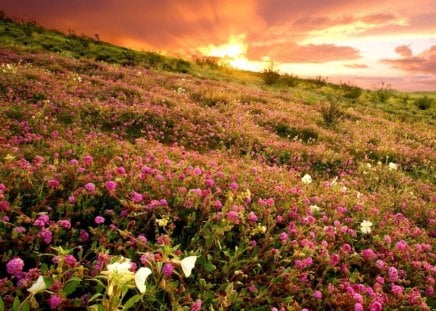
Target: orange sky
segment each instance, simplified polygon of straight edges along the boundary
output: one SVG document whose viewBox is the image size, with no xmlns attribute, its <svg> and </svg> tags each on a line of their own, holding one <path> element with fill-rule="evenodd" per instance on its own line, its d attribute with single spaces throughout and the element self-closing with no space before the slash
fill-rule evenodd
<svg viewBox="0 0 436 311">
<path fill-rule="evenodd" d="M 329 81 L 350 81 L 367 88 L 382 80 L 401 90 L 436 90 L 436 0 L 209 0 L 71 0 L 67 1 L 51 0 L 2 0 L 0 7 L 7 15 L 36 21 L 41 25 L 66 31 L 70 30 L 92 36 L 97 32 L 102 40 L 138 49 L 150 49 L 190 55 L 196 53 L 224 57 L 232 66 L 252 70 L 261 70 L 272 60 L 278 70 L 304 77 L 324 76 L 329 77 Z"/>
</svg>

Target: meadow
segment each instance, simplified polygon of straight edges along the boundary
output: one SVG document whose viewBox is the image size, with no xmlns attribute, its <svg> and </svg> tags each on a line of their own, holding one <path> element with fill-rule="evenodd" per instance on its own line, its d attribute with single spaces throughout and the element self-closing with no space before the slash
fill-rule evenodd
<svg viewBox="0 0 436 311">
<path fill-rule="evenodd" d="M 281 310 L 429 310 L 434 309 L 436 212 L 435 93 L 400 93 L 382 85 L 367 91 L 348 84 L 336 85 L 319 78 L 306 80 L 291 76 L 243 72 L 221 67 L 206 59 L 193 62 L 119 48 L 88 38 L 49 31 L 32 24 L 16 23 L 2 16 L 0 34 L 0 310 Z"/>
</svg>

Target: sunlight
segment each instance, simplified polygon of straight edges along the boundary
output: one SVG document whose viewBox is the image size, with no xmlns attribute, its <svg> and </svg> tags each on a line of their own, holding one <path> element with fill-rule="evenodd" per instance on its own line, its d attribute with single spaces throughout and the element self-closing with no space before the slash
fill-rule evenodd
<svg viewBox="0 0 436 311">
<path fill-rule="evenodd" d="M 229 37 L 228 42 L 221 45 L 210 44 L 206 46 L 199 47 L 198 51 L 202 53 L 203 55 L 208 56 L 216 57 L 220 58 L 219 64 L 223 65 L 227 65 L 239 69 L 253 71 L 260 71 L 264 67 L 263 62 L 258 62 L 250 61 L 246 56 L 248 45 L 245 40 L 246 36 L 242 34 L 240 35 L 233 35 Z"/>
</svg>

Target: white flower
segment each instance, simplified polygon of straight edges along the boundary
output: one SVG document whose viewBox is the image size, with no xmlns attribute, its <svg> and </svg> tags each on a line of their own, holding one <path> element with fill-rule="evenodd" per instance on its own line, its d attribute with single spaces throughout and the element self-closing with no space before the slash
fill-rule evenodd
<svg viewBox="0 0 436 311">
<path fill-rule="evenodd" d="M 310 205 L 310 210 L 312 214 L 313 214 L 320 211 L 320 207 L 319 207 L 316 205 Z"/>
<path fill-rule="evenodd" d="M 119 282 L 125 283 L 133 279 L 134 279 L 134 274 L 131 270 L 130 272 L 131 266 L 131 264 L 130 259 L 124 258 L 123 257 L 118 261 L 107 265 L 107 269 L 106 271 L 102 271 L 101 273 L 107 275 L 109 279 L 118 281 Z"/>
<path fill-rule="evenodd" d="M 183 259 L 182 259 L 180 263 L 184 274 L 185 274 L 185 277 L 189 277 L 191 274 L 193 268 L 194 268 L 196 260 L 197 260 L 197 256 L 190 256 Z"/>
<path fill-rule="evenodd" d="M 396 170 L 398 169 L 398 165 L 397 164 L 393 162 L 389 162 L 388 166 L 389 168 L 389 170 Z"/>
<path fill-rule="evenodd" d="M 43 276 L 39 276 L 37 280 L 33 283 L 31 287 L 27 289 L 30 293 L 34 295 L 46 289 L 47 287 L 47 286 L 44 280 Z"/>
<path fill-rule="evenodd" d="M 312 179 L 310 175 L 309 174 L 305 174 L 302 178 L 301 181 L 305 184 L 307 185 L 308 184 L 312 183 Z"/>
<path fill-rule="evenodd" d="M 146 289 L 145 282 L 148 276 L 152 274 L 152 272 L 149 268 L 143 267 L 141 267 L 141 268 L 137 270 L 134 277 L 136 286 L 140 292 L 140 293 L 144 293 Z"/>
<path fill-rule="evenodd" d="M 364 219 L 360 225 L 361 229 L 361 231 L 363 234 L 367 234 L 371 233 L 372 229 L 371 228 L 373 224 L 372 223 L 372 222 L 365 220 Z"/>
</svg>

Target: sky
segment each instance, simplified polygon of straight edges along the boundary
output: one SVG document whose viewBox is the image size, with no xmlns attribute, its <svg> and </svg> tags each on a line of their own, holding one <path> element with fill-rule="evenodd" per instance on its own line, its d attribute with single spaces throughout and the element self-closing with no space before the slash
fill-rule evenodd
<svg viewBox="0 0 436 311">
<path fill-rule="evenodd" d="M 123 0 L 71 0 L 67 1 L 51 0 L 1 0 L 0 9 L 10 16 L 28 20 L 34 20 L 40 25 L 65 31 L 73 30 L 77 34 L 84 34 L 92 37 L 98 34 L 101 40 L 136 49 L 159 51 L 175 55 L 201 55 L 223 57 L 226 63 L 241 69 L 260 71 L 271 65 L 278 71 L 304 77 L 322 76 L 333 82 L 347 82 L 371 89 L 384 82 L 399 90 L 408 91 L 436 91 L 436 0 Z"/>
</svg>

